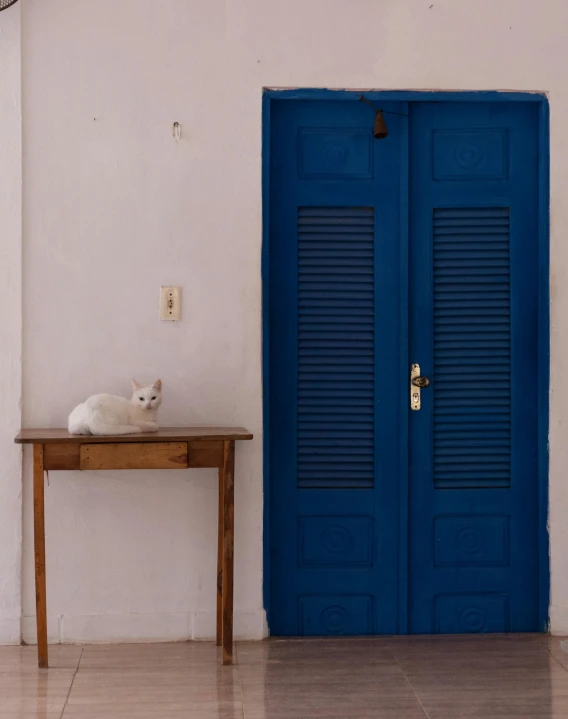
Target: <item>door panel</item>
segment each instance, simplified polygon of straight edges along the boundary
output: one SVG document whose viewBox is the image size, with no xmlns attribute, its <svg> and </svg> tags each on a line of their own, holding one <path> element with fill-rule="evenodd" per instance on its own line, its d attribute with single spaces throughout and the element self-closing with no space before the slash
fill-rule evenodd
<svg viewBox="0 0 568 719">
<path fill-rule="evenodd" d="M 372 137 L 373 111 L 359 103 L 299 102 L 279 105 L 272 124 L 270 295 L 271 457 L 271 633 L 289 635 L 395 633 L 398 625 L 397 531 L 398 455 L 397 437 L 400 372 L 398 311 L 399 193 L 399 117 L 394 118 L 390 143 L 376 143 Z"/>
<path fill-rule="evenodd" d="M 410 317 L 410 357 L 432 381 L 421 393 L 422 408 L 410 416 L 410 628 L 412 632 L 537 631 L 537 570 L 538 566 L 536 381 L 537 371 L 537 114 L 528 104 L 421 104 L 412 108 L 411 128 Z"/>
</svg>

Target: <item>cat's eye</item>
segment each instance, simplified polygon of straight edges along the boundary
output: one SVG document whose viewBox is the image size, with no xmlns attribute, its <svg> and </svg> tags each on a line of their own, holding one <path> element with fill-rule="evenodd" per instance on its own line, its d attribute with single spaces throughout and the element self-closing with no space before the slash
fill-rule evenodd
<svg viewBox="0 0 568 719">
<path fill-rule="evenodd" d="M 155 400 L 156 398 L 156 396 L 151 397 L 152 400 Z"/>
<path fill-rule="evenodd" d="M 144 397 L 140 397 L 138 398 L 142 401 L 144 401 Z"/>
</svg>

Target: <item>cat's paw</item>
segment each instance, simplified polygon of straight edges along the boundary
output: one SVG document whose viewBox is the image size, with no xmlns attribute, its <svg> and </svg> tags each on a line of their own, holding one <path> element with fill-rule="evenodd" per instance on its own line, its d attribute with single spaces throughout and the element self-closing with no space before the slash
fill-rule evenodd
<svg viewBox="0 0 568 719">
<path fill-rule="evenodd" d="M 154 432 L 158 431 L 159 428 L 156 422 L 140 422 L 138 426 L 140 432 L 148 433 L 149 432 Z"/>
</svg>

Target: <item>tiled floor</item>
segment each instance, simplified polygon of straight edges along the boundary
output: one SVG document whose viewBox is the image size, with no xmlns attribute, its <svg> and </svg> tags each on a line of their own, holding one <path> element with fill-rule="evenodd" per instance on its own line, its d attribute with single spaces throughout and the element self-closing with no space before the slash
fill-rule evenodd
<svg viewBox="0 0 568 719">
<path fill-rule="evenodd" d="M 0 719 L 102 719 L 106 718 L 161 719 L 399 719 L 479 717 L 486 719 L 527 719 L 568 717 L 568 654 L 563 651 L 560 640 L 542 636 L 497 636 L 295 640 L 237 644 L 237 663 L 232 667 L 219 666 L 217 647 L 204 643 L 91 646 L 55 646 L 50 648 L 50 670 L 37 670 L 35 647 L 0 647 Z"/>
</svg>

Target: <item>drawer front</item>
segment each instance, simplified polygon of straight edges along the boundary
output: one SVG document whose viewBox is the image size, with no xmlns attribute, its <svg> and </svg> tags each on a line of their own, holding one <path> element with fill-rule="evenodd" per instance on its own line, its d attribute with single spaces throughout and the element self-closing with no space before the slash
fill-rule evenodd
<svg viewBox="0 0 568 719">
<path fill-rule="evenodd" d="M 188 467 L 188 448 L 186 442 L 150 442 L 148 443 L 119 443 L 81 444 L 80 449 L 80 470 L 153 469 L 182 469 Z"/>
<path fill-rule="evenodd" d="M 52 470 L 79 470 L 80 466 L 80 445 L 72 443 L 54 443 L 54 444 L 44 444 L 44 469 L 49 471 Z"/>
<path fill-rule="evenodd" d="M 223 466 L 223 441 L 194 441 L 189 443 L 188 450 L 188 468 L 214 468 Z"/>
</svg>

